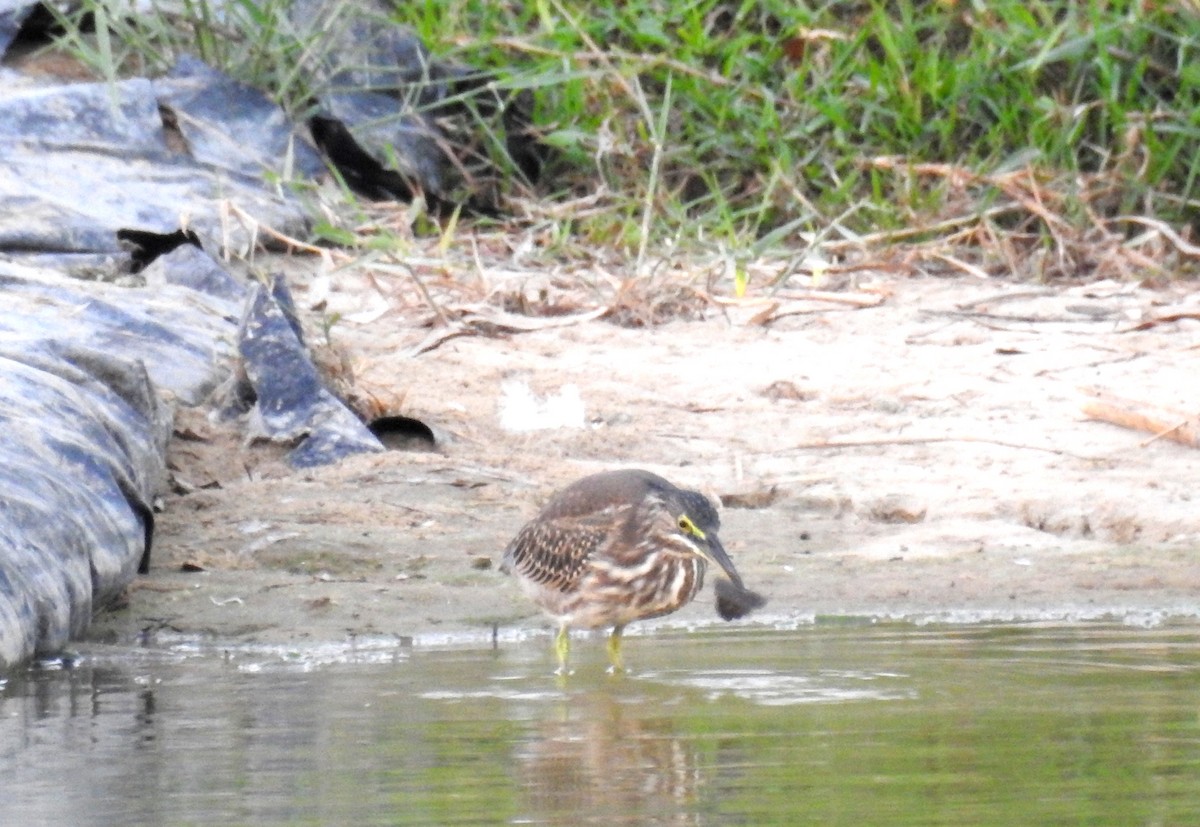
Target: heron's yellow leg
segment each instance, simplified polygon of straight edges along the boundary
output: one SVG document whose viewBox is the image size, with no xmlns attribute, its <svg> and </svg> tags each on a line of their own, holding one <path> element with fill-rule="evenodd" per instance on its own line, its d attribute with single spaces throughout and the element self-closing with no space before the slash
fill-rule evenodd
<svg viewBox="0 0 1200 827">
<path fill-rule="evenodd" d="M 559 675 L 567 673 L 567 659 L 570 647 L 569 632 L 567 625 L 562 624 L 555 639 L 555 651 L 558 662 L 558 667 L 557 671 Z"/>
<path fill-rule="evenodd" d="M 615 626 L 607 642 L 607 648 L 612 673 L 621 673 L 626 672 L 621 653 L 621 639 L 623 628 L 622 626 Z"/>
</svg>

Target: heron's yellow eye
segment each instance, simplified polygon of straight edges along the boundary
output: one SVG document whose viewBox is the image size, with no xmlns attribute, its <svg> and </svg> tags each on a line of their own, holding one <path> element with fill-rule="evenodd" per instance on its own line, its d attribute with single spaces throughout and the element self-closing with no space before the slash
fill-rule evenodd
<svg viewBox="0 0 1200 827">
<path fill-rule="evenodd" d="M 705 539 L 705 534 L 693 523 L 687 515 L 680 515 L 677 523 L 680 530 L 697 537 L 701 539 Z"/>
</svg>

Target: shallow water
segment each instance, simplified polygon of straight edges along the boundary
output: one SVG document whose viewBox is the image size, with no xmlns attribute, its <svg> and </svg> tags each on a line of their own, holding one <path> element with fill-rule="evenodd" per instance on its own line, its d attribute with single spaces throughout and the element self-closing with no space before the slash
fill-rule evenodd
<svg viewBox="0 0 1200 827">
<path fill-rule="evenodd" d="M 83 648 L 75 665 L 49 664 L 9 676 L 0 693 L 0 823 L 97 825 L 272 824 L 558 824 L 1081 825 L 1176 825 L 1200 823 L 1200 625 L 1193 623 L 1142 628 L 1098 623 L 1069 626 L 824 625 L 788 630 L 669 631 L 626 638 L 630 676 L 608 676 L 599 637 L 576 641 L 573 676 L 554 679 L 548 637 L 501 641 L 500 646 L 366 643 L 353 650 L 219 649 L 180 642 L 157 649 Z"/>
</svg>

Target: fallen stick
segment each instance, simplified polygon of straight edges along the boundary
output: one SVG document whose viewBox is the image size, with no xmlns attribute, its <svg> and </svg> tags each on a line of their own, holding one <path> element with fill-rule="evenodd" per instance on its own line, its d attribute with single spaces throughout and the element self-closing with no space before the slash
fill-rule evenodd
<svg viewBox="0 0 1200 827">
<path fill-rule="evenodd" d="M 978 443 L 998 446 L 1012 449 L 1038 451 L 1093 462 L 1095 458 L 1083 456 L 1062 449 L 1039 445 L 1020 443 L 983 437 L 961 436 L 932 436 L 930 437 L 897 437 L 825 440 L 788 445 L 768 451 L 754 452 L 760 454 L 815 450 L 853 448 L 866 448 L 883 446 L 918 445 L 944 443 Z"/>
<path fill-rule="evenodd" d="M 1089 418 L 1152 434 L 1151 438 L 1142 442 L 1143 447 L 1158 439 L 1167 439 L 1192 448 L 1200 448 L 1200 431 L 1195 426 L 1192 419 L 1171 422 L 1136 411 L 1100 401 L 1085 403 L 1082 407 L 1083 413 Z"/>
<path fill-rule="evenodd" d="M 883 303 L 887 297 L 877 293 L 866 295 L 816 290 L 778 292 L 771 297 L 739 298 L 705 294 L 710 301 L 719 306 L 746 307 L 770 304 L 784 299 L 791 302 L 808 301 L 818 301 L 850 305 L 864 308 L 875 307 Z"/>
<path fill-rule="evenodd" d="M 1138 332 L 1147 330 L 1161 324 L 1165 324 L 1188 319 L 1194 320 L 1200 318 L 1200 313 L 1194 312 L 1177 312 L 1154 318 L 1148 319 L 1119 332 Z"/>
<path fill-rule="evenodd" d="M 1078 388 L 1079 392 L 1095 398 L 1101 402 L 1110 406 L 1140 409 L 1152 409 L 1158 413 L 1170 414 L 1181 419 L 1188 420 L 1195 418 L 1195 413 L 1157 403 L 1149 403 L 1114 394 L 1096 387 L 1082 386 Z"/>
</svg>

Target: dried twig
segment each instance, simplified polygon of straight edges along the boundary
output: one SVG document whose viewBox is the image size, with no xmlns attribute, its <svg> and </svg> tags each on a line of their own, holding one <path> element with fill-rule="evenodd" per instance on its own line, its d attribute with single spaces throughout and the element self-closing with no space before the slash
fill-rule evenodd
<svg viewBox="0 0 1200 827">
<path fill-rule="evenodd" d="M 981 280 L 987 280 L 991 278 L 990 274 L 978 266 L 971 264 L 948 254 L 934 252 L 932 257 Z"/>
<path fill-rule="evenodd" d="M 1186 419 L 1194 417 L 1195 413 L 1157 403 L 1152 405 L 1143 401 L 1117 395 L 1096 387 L 1079 387 L 1079 392 L 1099 400 L 1103 403 L 1119 407 L 1134 408 L 1153 408 L 1157 411 L 1181 418 Z"/>
<path fill-rule="evenodd" d="M 234 203 L 228 202 L 229 211 L 238 217 L 246 227 L 250 228 L 253 234 L 261 233 L 285 245 L 287 252 L 304 252 L 318 256 L 324 260 L 328 266 L 332 266 L 335 260 L 339 260 L 344 263 L 352 261 L 353 257 L 342 252 L 324 248 L 299 240 L 260 222 L 248 212 Z"/>
<path fill-rule="evenodd" d="M 814 290 L 792 291 L 776 294 L 774 299 L 793 301 L 816 301 L 851 305 L 857 307 L 874 307 L 883 303 L 887 297 L 878 293 L 866 295 Z M 714 295 L 706 297 L 715 304 L 729 306 L 751 306 L 778 303 L 768 299 L 743 299 Z"/>
<path fill-rule="evenodd" d="M 433 298 L 423 280 L 417 273 L 414 267 L 405 262 L 387 263 L 376 262 L 371 265 L 374 270 L 391 274 L 407 275 L 410 279 L 427 304 L 437 317 L 440 324 L 444 327 L 451 327 L 450 321 L 440 305 Z"/>
<path fill-rule="evenodd" d="M 1062 449 L 981 437 L 961 436 L 946 436 L 944 437 L 904 437 L 850 440 L 830 440 L 795 444 L 763 453 L 777 453 L 789 451 L 823 450 L 832 449 L 875 447 L 893 445 L 914 445 L 944 443 L 974 443 L 989 444 L 1013 449 L 1038 451 L 1092 462 L 1094 458 L 1078 455 Z"/>
<path fill-rule="evenodd" d="M 434 350 L 450 339 L 471 335 L 501 336 L 569 326 L 593 321 L 609 312 L 610 308 L 602 307 L 574 315 L 535 319 L 508 313 L 492 308 L 482 308 L 479 314 L 465 315 L 449 326 L 433 331 L 406 354 L 411 357 Z"/>
<path fill-rule="evenodd" d="M 1137 332 L 1147 330 L 1161 324 L 1170 323 L 1186 319 L 1191 319 L 1200 320 L 1200 312 L 1178 312 L 1145 320 L 1133 326 L 1118 332 Z"/>
<path fill-rule="evenodd" d="M 1085 402 L 1082 408 L 1084 414 L 1089 418 L 1152 434 L 1150 438 L 1141 442 L 1142 448 L 1159 439 L 1167 439 L 1192 448 L 1200 448 L 1200 428 L 1196 424 L 1200 416 L 1184 414 L 1172 409 L 1150 403 L 1113 397 L 1096 391 L 1088 391 L 1089 395 L 1097 397 L 1096 401 Z"/>
</svg>

